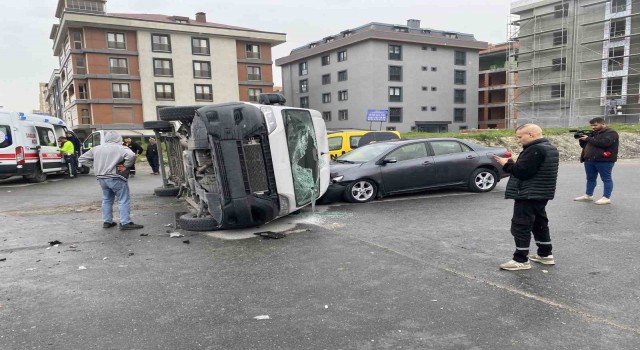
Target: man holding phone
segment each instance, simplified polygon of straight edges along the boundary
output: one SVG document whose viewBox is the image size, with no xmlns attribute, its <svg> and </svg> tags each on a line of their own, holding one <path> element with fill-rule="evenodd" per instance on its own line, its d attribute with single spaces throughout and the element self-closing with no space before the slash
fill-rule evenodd
<svg viewBox="0 0 640 350">
<path fill-rule="evenodd" d="M 511 228 L 511 232 L 514 237 L 516 248 L 512 260 L 500 265 L 501 269 L 513 271 L 531 269 L 530 260 L 547 265 L 556 264 L 553 256 L 546 209 L 547 202 L 554 198 L 556 187 L 559 162 L 559 153 L 556 147 L 543 137 L 541 128 L 534 124 L 524 124 L 516 129 L 516 137 L 519 143 L 524 147 L 516 162 L 510 158 L 499 157 L 494 155 L 493 159 L 502 166 L 503 170 L 511 174 L 506 188 L 505 199 L 514 199 L 514 207 Z M 537 254 L 529 255 L 529 249 L 532 233 L 538 248 Z"/>
</svg>

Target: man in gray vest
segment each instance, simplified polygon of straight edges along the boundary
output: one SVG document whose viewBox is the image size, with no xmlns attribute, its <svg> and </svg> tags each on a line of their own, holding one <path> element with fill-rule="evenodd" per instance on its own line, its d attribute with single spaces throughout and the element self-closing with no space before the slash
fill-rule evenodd
<svg viewBox="0 0 640 350">
<path fill-rule="evenodd" d="M 543 137 L 541 128 L 534 124 L 526 124 L 517 128 L 516 135 L 519 143 L 523 145 L 523 150 L 515 163 L 512 159 L 494 156 L 494 158 L 510 176 L 506 189 L 505 199 L 515 199 L 511 228 L 511 232 L 515 240 L 516 249 L 512 260 L 500 265 L 501 269 L 513 271 L 531 269 L 530 260 L 547 265 L 554 265 L 555 261 L 552 254 L 552 247 L 548 224 L 548 220 L 545 208 L 548 201 L 554 198 L 556 187 L 559 162 L 559 153 L 556 147 Z M 537 254 L 529 255 L 529 249 L 531 238 L 532 233 L 537 246 Z"/>
</svg>

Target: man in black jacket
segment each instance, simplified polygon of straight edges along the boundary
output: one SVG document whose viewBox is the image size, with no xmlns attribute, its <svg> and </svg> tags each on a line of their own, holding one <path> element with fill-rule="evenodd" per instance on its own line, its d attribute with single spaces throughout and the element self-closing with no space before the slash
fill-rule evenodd
<svg viewBox="0 0 640 350">
<path fill-rule="evenodd" d="M 556 187 L 559 162 L 559 153 L 556 147 L 543 137 L 541 128 L 534 124 L 526 124 L 517 128 L 516 135 L 519 143 L 523 145 L 523 150 L 515 163 L 512 159 L 494 156 L 494 158 L 510 176 L 506 189 L 505 199 L 515 199 L 511 228 L 511 232 L 514 237 L 516 248 L 512 260 L 499 266 L 502 270 L 523 270 L 531 268 L 530 260 L 547 265 L 555 264 L 549 230 L 547 214 L 545 209 L 548 201 L 554 198 Z M 529 255 L 529 249 L 532 232 L 538 249 L 537 254 Z"/>
<path fill-rule="evenodd" d="M 585 135 L 579 138 L 579 143 L 583 150 L 581 154 L 580 161 L 584 163 L 587 180 L 586 191 L 585 195 L 575 198 L 574 201 L 593 201 L 593 196 L 599 174 L 604 186 L 603 196 L 593 204 L 603 205 L 610 204 L 610 200 L 613 188 L 612 171 L 614 165 L 617 160 L 619 141 L 619 136 L 617 132 L 606 126 L 604 118 L 597 117 L 590 120 L 591 127 L 593 131 L 590 135 Z"/>
<path fill-rule="evenodd" d="M 149 138 L 149 143 L 146 150 L 146 157 L 152 169 L 152 175 L 159 175 L 159 160 L 158 145 L 155 138 Z"/>
<path fill-rule="evenodd" d="M 135 153 L 136 157 L 142 154 L 144 150 L 139 144 L 135 142 L 129 137 L 128 137 L 124 139 L 124 145 L 129 148 L 129 149 Z M 130 176 L 133 177 L 136 175 L 135 163 L 129 168 L 130 172 Z"/>
</svg>

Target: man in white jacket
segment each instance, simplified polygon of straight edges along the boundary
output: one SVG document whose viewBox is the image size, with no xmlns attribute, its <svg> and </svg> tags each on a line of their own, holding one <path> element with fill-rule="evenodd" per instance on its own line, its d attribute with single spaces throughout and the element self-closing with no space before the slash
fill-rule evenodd
<svg viewBox="0 0 640 350">
<path fill-rule="evenodd" d="M 104 143 L 93 148 L 79 157 L 79 163 L 93 168 L 103 192 L 102 207 L 103 228 L 110 228 L 118 225 L 113 222 L 113 204 L 116 197 L 118 198 L 118 204 L 120 215 L 120 230 L 133 230 L 143 228 L 143 225 L 134 224 L 130 218 L 130 197 L 128 184 L 129 168 L 135 163 L 136 155 L 130 149 L 122 145 L 122 138 L 116 131 L 106 131 L 105 136 Z"/>
</svg>

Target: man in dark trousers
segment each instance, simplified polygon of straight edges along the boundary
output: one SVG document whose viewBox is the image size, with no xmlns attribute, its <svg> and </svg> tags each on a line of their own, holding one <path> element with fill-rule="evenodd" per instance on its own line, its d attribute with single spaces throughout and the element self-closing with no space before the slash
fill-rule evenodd
<svg viewBox="0 0 640 350">
<path fill-rule="evenodd" d="M 603 205 L 611 204 L 611 196 L 613 188 L 612 171 L 618 155 L 619 139 L 618 132 L 606 126 L 604 118 L 597 117 L 590 120 L 592 131 L 592 135 L 585 135 L 579 138 L 579 143 L 582 148 L 580 159 L 584 164 L 587 180 L 586 190 L 585 195 L 575 198 L 574 201 L 593 201 L 593 196 L 597 181 L 598 174 L 604 184 L 603 197 L 594 202 L 594 204 Z"/>
<path fill-rule="evenodd" d="M 152 175 L 159 175 L 159 162 L 158 145 L 155 138 L 151 137 L 147 146 L 146 155 L 147 160 L 152 168 Z"/>
<path fill-rule="evenodd" d="M 72 132 L 68 131 L 67 130 L 66 136 L 67 140 L 71 142 L 73 144 L 76 161 L 76 166 L 78 166 L 77 161 L 78 157 L 81 155 L 82 151 L 82 144 L 78 138 Z M 81 169 L 77 167 L 76 172 L 81 171 Z"/>
<path fill-rule="evenodd" d="M 556 187 L 559 163 L 559 153 L 556 147 L 543 137 L 541 128 L 534 124 L 526 124 L 517 128 L 516 135 L 518 142 L 523 145 L 523 150 L 515 163 L 512 159 L 494 156 L 494 158 L 510 176 L 506 189 L 505 199 L 515 199 L 511 228 L 511 232 L 514 237 L 516 248 L 512 260 L 500 265 L 501 269 L 513 271 L 531 269 L 530 260 L 547 265 L 554 265 L 555 261 L 553 256 L 547 216 L 545 208 L 548 201 L 554 198 Z M 532 233 L 537 246 L 537 254 L 529 255 L 529 249 L 531 238 Z"/>
<path fill-rule="evenodd" d="M 132 151 L 133 151 L 136 156 L 136 157 L 140 155 L 144 152 L 143 148 L 138 143 L 131 141 L 133 140 L 129 137 L 128 137 L 124 139 L 124 145 L 130 149 Z M 129 168 L 131 177 L 135 176 L 136 172 L 135 167 L 135 163 Z"/>
</svg>

